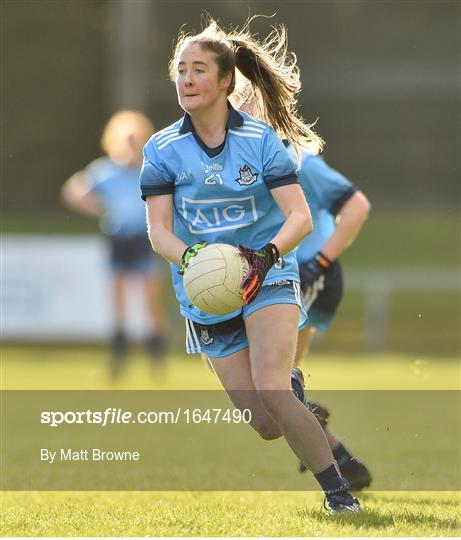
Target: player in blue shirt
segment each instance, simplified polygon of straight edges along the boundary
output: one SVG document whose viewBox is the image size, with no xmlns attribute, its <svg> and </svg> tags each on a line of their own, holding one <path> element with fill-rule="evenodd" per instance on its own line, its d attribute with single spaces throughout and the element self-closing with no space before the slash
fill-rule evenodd
<svg viewBox="0 0 461 540">
<path fill-rule="evenodd" d="M 342 297 L 343 285 L 342 272 L 338 257 L 352 242 L 360 230 L 369 213 L 370 203 L 363 193 L 341 174 L 326 164 L 322 157 L 303 149 L 300 166 L 297 172 L 300 184 L 310 205 L 314 226 L 314 232 L 300 243 L 297 251 L 304 305 L 309 314 L 309 323 L 299 331 L 297 350 L 294 365 L 293 376 L 303 384 L 303 377 L 299 367 L 302 358 L 309 349 L 309 344 L 316 329 L 323 331 L 328 329 Z M 335 458 L 343 473 L 356 490 L 370 485 L 371 477 L 365 465 L 353 456 L 327 426 L 329 413 L 322 407 L 314 404 L 319 409 L 321 420 Z M 300 469 L 302 473 L 306 468 L 301 464 Z"/>
<path fill-rule="evenodd" d="M 126 314 L 127 296 L 130 280 L 140 280 L 147 300 L 148 324 L 150 335 L 146 344 L 152 360 L 162 359 L 164 352 L 164 317 L 160 293 L 163 270 L 163 260 L 153 253 L 147 236 L 144 204 L 139 196 L 139 176 L 142 159 L 142 147 L 154 131 L 154 127 L 147 117 L 136 111 L 123 110 L 114 114 L 104 129 L 101 141 L 101 146 L 107 155 L 97 159 L 75 174 L 64 184 L 62 192 L 63 199 L 69 207 L 85 215 L 100 218 L 100 226 L 109 243 L 112 293 L 113 301 L 115 331 L 112 340 L 111 374 L 116 377 L 120 372 L 127 350 L 128 343 L 124 329 Z"/>
<path fill-rule="evenodd" d="M 265 47 L 251 38 L 248 32 L 225 34 L 213 20 L 200 35 L 180 37 L 170 67 L 170 75 L 176 86 L 179 102 L 185 113 L 184 117 L 150 139 L 146 146 L 140 186 L 147 205 L 150 240 L 155 250 L 172 263 L 173 282 L 182 314 L 186 319 L 188 352 L 203 352 L 209 357 L 214 369 L 235 405 L 252 411 L 252 425 L 265 439 L 275 439 L 283 435 L 300 460 L 308 464 L 324 491 L 331 512 L 360 510 L 358 501 L 351 496 L 335 462 L 323 431 L 312 413 L 299 402 L 291 391 L 290 377 L 297 339 L 298 324 L 303 313 L 299 295 L 299 279 L 294 248 L 311 230 L 310 213 L 295 173 L 295 167 L 283 144 L 272 127 L 232 108 L 227 98 L 234 89 L 236 68 L 261 92 L 264 105 L 268 107 L 270 123 L 297 145 L 304 140 L 321 141 L 295 114 L 295 97 L 300 88 L 299 77 L 286 77 L 285 61 L 293 61 L 286 53 L 285 34 L 276 33 Z M 190 260 L 206 243 L 239 244 L 250 265 L 250 270 L 243 283 L 245 306 L 232 314 L 220 316 L 203 313 L 189 302 L 184 292 L 181 276 Z"/>
<path fill-rule="evenodd" d="M 293 391 L 301 401 L 305 401 L 303 375 L 299 367 L 302 358 L 309 348 L 309 344 L 316 329 L 323 331 L 328 329 L 342 296 L 342 273 L 340 264 L 337 258 L 352 242 L 360 230 L 370 211 L 370 203 L 363 193 L 356 188 L 347 178 L 326 164 L 319 154 L 319 149 L 314 143 L 303 149 L 299 160 L 294 149 L 285 138 L 284 143 L 287 147 L 293 160 L 297 165 L 297 176 L 310 208 L 313 224 L 313 232 L 302 241 L 296 250 L 300 273 L 300 281 L 304 306 L 309 314 L 309 321 L 301 326 L 292 374 Z M 323 406 L 309 401 L 308 405 L 315 413 L 324 430 L 341 471 L 350 483 L 352 489 L 362 489 L 370 484 L 371 477 L 365 465 L 350 454 L 341 442 L 327 426 L 329 413 Z M 245 110 L 254 114 L 264 110 L 261 99 L 245 81 L 240 81 L 240 85 L 233 99 L 234 103 Z M 300 466 L 301 473 L 307 469 L 301 461 Z"/>
</svg>

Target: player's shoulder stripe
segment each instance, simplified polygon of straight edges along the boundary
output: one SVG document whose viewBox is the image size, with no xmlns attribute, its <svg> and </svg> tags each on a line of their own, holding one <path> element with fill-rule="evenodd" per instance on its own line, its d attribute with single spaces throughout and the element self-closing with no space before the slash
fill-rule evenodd
<svg viewBox="0 0 461 540">
<path fill-rule="evenodd" d="M 261 121 L 249 120 L 245 120 L 243 127 L 251 127 L 260 129 L 264 130 L 265 128 L 266 130 L 267 124 Z"/>
<path fill-rule="evenodd" d="M 158 150 L 160 150 L 164 148 L 170 144 L 171 143 L 178 140 L 192 135 L 192 132 L 188 132 L 183 134 L 179 134 L 179 130 L 178 132 L 174 132 L 157 143 Z"/>
<path fill-rule="evenodd" d="M 157 132 L 153 137 L 153 139 L 159 143 L 164 139 L 169 136 L 179 132 L 179 128 L 181 127 L 181 122 L 179 119 L 178 121 L 165 128 L 160 131 Z"/>
<path fill-rule="evenodd" d="M 247 137 L 251 138 L 262 139 L 262 132 L 256 132 L 256 133 L 246 130 L 242 130 L 242 128 L 232 128 L 234 129 L 229 129 L 229 133 L 231 133 L 237 136 L 242 137 Z"/>
<path fill-rule="evenodd" d="M 264 130 L 268 127 L 267 123 L 246 113 L 242 113 L 243 118 L 244 122 L 243 126 L 251 126 L 259 128 Z"/>
<path fill-rule="evenodd" d="M 266 128 L 267 128 L 267 124 L 247 114 L 243 113 L 242 115 L 245 122 L 240 126 L 234 127 L 228 131 L 235 135 L 242 137 L 247 137 L 252 138 L 261 139 Z"/>
</svg>

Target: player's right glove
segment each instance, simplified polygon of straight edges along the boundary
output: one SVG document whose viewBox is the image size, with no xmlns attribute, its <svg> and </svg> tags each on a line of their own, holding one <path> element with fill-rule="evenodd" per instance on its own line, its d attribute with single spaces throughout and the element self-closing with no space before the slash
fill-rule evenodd
<svg viewBox="0 0 461 540">
<path fill-rule="evenodd" d="M 180 268 L 178 272 L 179 275 L 184 275 L 187 268 L 191 259 L 196 255 L 197 255 L 198 251 L 208 244 L 204 241 L 200 241 L 192 246 L 187 247 L 182 256 Z"/>
<path fill-rule="evenodd" d="M 324 288 L 324 276 L 331 263 L 331 260 L 319 251 L 314 257 L 299 264 L 299 271 L 302 291 L 304 296 L 304 303 L 306 308 L 309 308 L 318 296 L 318 292 Z"/>
<path fill-rule="evenodd" d="M 248 260 L 249 266 L 248 273 L 241 286 L 243 290 L 242 298 L 247 305 L 254 300 L 261 289 L 265 278 L 271 267 L 277 262 L 280 257 L 277 247 L 273 243 L 269 243 L 260 249 L 253 249 L 240 245 L 238 247 L 243 256 Z"/>
</svg>

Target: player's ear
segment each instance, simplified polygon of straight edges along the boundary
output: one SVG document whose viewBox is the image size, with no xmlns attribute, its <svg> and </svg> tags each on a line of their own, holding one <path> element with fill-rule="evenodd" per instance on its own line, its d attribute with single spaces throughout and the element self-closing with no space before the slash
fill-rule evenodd
<svg viewBox="0 0 461 540">
<path fill-rule="evenodd" d="M 226 73 L 221 79 L 219 84 L 221 89 L 228 89 L 232 83 L 233 79 L 233 73 L 231 72 Z"/>
</svg>

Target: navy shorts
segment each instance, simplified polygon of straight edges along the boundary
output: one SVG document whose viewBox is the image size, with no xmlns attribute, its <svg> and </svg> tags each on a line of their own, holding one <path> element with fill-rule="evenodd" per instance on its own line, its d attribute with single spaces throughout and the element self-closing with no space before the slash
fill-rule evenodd
<svg viewBox="0 0 461 540">
<path fill-rule="evenodd" d="M 298 283 L 291 281 L 265 285 L 251 304 L 243 306 L 241 314 L 227 321 L 209 325 L 201 324 L 186 318 L 186 350 L 188 354 L 203 353 L 212 358 L 224 357 L 248 347 L 248 342 L 244 320 L 252 313 L 267 306 L 277 304 L 294 304 L 300 306 L 300 328 L 307 324 L 307 316 L 302 304 L 300 288 Z"/>
<path fill-rule="evenodd" d="M 339 261 L 335 260 L 331 264 L 327 270 L 319 286 L 315 300 L 312 303 L 312 297 L 308 298 L 308 294 L 304 295 L 303 299 L 305 308 L 308 313 L 309 320 L 308 324 L 321 331 L 326 331 L 329 327 L 343 296 L 343 278 L 342 269 Z"/>
<path fill-rule="evenodd" d="M 154 275 L 162 272 L 162 262 L 160 257 L 154 253 L 146 235 L 132 235 L 130 236 L 115 236 L 109 237 L 110 263 L 111 270 L 115 273 L 135 273 L 149 275 Z"/>
</svg>

